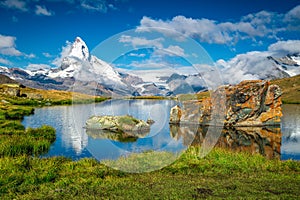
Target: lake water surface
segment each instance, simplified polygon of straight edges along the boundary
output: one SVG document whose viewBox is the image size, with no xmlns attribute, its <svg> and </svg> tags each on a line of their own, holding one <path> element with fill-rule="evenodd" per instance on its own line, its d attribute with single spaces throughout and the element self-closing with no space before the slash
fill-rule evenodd
<svg viewBox="0 0 300 200">
<path fill-rule="evenodd" d="M 75 160 L 86 157 L 93 157 L 98 160 L 109 159 L 115 159 L 121 156 L 125 156 L 133 152 L 141 152 L 150 150 L 159 151 L 167 151 L 177 153 L 184 151 L 190 145 L 196 145 L 203 142 L 207 131 L 207 127 L 201 127 L 169 126 L 169 115 L 170 109 L 178 102 L 165 100 L 111 100 L 99 103 L 80 105 L 47 107 L 35 109 L 35 114 L 30 116 L 25 117 L 22 123 L 26 127 L 38 127 L 44 124 L 52 126 L 56 129 L 57 138 L 50 150 L 45 156 L 64 156 L 69 157 Z M 270 158 L 293 159 L 300 160 L 300 105 L 283 105 L 283 114 L 281 128 L 223 129 L 221 135 L 216 145 L 221 147 L 228 148 L 238 151 L 247 151 L 260 153 Z M 143 120 L 152 119 L 156 122 L 151 127 L 150 133 L 132 142 L 124 142 L 108 139 L 104 136 L 88 133 L 84 128 L 86 120 L 93 115 L 124 115 L 128 114 Z"/>
</svg>

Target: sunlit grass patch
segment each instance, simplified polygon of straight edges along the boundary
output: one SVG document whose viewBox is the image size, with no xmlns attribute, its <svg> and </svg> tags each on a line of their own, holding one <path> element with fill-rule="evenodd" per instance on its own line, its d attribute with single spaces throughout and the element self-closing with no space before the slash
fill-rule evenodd
<svg viewBox="0 0 300 200">
<path fill-rule="evenodd" d="M 137 153 L 133 153 L 127 156 L 119 158 L 120 159 L 114 160 L 107 160 L 100 162 L 106 165 L 115 169 L 127 172 L 136 173 L 149 172 L 160 169 L 171 164 L 177 159 L 177 155 L 174 154 L 169 152 L 151 151 L 145 151 L 147 152 Z"/>
</svg>

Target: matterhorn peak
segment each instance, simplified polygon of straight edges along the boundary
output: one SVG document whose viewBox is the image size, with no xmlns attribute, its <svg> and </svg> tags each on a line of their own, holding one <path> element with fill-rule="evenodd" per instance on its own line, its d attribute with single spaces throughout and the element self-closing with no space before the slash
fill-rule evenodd
<svg viewBox="0 0 300 200">
<path fill-rule="evenodd" d="M 84 41 L 79 37 L 76 37 L 75 41 L 74 41 L 70 50 L 69 56 L 72 57 L 76 57 L 82 60 L 88 61 L 90 57 L 88 48 Z"/>
</svg>

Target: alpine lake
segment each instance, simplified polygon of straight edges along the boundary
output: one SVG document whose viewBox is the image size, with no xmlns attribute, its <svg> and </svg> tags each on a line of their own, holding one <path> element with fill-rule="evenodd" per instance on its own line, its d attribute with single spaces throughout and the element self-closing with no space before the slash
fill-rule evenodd
<svg viewBox="0 0 300 200">
<path fill-rule="evenodd" d="M 280 127 L 265 127 L 223 128 L 215 129 L 219 133 L 214 136 L 208 135 L 212 132 L 207 130 L 211 127 L 204 127 L 196 125 L 190 126 L 178 126 L 169 124 L 170 109 L 179 103 L 172 100 L 108 100 L 100 103 L 65 106 L 56 106 L 36 108 L 34 114 L 25 117 L 22 123 L 25 127 L 39 127 L 43 124 L 53 126 L 56 130 L 56 140 L 52 145 L 49 152 L 41 157 L 64 156 L 76 160 L 88 157 L 92 157 L 98 160 L 114 160 L 120 157 L 136 153 L 151 151 L 165 151 L 177 154 L 183 152 L 191 145 L 201 145 L 206 138 L 213 137 L 214 142 L 210 145 L 234 150 L 232 151 L 246 151 L 252 153 L 259 153 L 271 159 L 277 159 L 286 160 L 291 159 L 296 160 L 300 160 L 300 105 L 286 104 L 282 105 L 282 110 L 283 114 Z M 128 140 L 122 140 L 114 139 L 113 134 L 116 133 L 98 134 L 85 129 L 85 124 L 88 118 L 95 115 L 130 115 L 136 118 L 146 121 L 150 119 L 154 120 L 149 132 L 144 133 L 140 138 Z"/>
</svg>

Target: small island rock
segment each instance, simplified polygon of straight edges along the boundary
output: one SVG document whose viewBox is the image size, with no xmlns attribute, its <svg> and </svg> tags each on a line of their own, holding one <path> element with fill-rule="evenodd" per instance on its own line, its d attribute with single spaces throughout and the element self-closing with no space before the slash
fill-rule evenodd
<svg viewBox="0 0 300 200">
<path fill-rule="evenodd" d="M 150 125 L 144 121 L 142 120 L 137 119 L 129 115 L 125 115 L 123 116 L 93 116 L 89 118 L 86 122 L 86 128 L 89 129 L 107 130 L 109 131 L 121 133 L 127 133 L 129 132 L 136 133 L 148 131 L 150 130 Z"/>
</svg>

